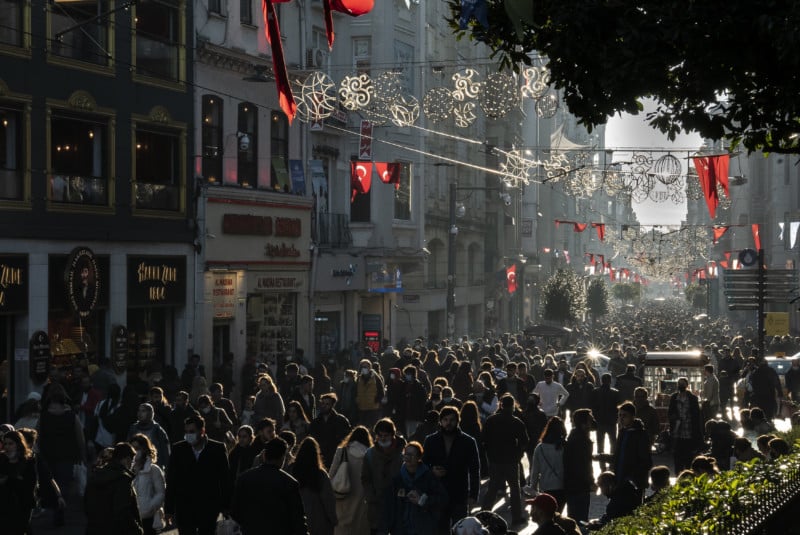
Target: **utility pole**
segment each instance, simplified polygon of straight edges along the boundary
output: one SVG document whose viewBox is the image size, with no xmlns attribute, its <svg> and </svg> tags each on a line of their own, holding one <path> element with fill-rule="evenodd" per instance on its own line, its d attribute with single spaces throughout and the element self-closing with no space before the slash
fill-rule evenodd
<svg viewBox="0 0 800 535">
<path fill-rule="evenodd" d="M 457 186 L 456 182 L 451 182 L 449 186 L 449 217 L 448 240 L 447 275 L 446 314 L 446 325 L 447 339 L 451 345 L 455 339 L 455 302 L 456 280 L 456 239 L 458 232 L 458 228 L 456 224 L 456 204 Z"/>
</svg>

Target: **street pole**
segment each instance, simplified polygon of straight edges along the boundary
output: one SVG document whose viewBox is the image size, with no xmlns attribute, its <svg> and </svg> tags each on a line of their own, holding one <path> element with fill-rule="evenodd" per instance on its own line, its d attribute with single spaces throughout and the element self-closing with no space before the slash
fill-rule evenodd
<svg viewBox="0 0 800 535">
<path fill-rule="evenodd" d="M 449 184 L 449 216 L 448 239 L 447 276 L 446 317 L 446 323 L 447 339 L 451 345 L 455 339 L 455 305 L 456 277 L 456 239 L 458 231 L 456 224 L 456 207 L 457 185 L 454 181 Z"/>
<path fill-rule="evenodd" d="M 757 310 L 758 316 L 757 322 L 758 336 L 758 347 L 761 357 L 765 356 L 765 302 L 766 280 L 766 274 L 764 264 L 764 250 L 759 248 L 758 253 L 757 277 L 758 283 L 758 306 Z"/>
</svg>

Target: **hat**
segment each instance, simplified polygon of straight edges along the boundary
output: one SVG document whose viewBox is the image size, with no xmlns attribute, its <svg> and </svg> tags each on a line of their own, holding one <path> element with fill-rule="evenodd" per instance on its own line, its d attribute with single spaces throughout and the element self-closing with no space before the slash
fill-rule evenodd
<svg viewBox="0 0 800 535">
<path fill-rule="evenodd" d="M 13 425 L 9 424 L 5 423 L 7 424 L 0 424 L 0 436 L 1 436 L 7 433 L 15 431 L 15 429 Z"/>
<path fill-rule="evenodd" d="M 525 500 L 525 503 L 539 508 L 551 516 L 555 513 L 558 508 L 556 499 L 552 496 L 546 493 L 542 493 L 534 498 Z"/>
<path fill-rule="evenodd" d="M 41 401 L 42 397 L 40 393 L 35 391 L 31 391 L 27 396 L 27 400 L 32 400 Z"/>
<path fill-rule="evenodd" d="M 483 526 L 479 520 L 475 517 L 470 516 L 461 519 L 452 527 L 452 535 L 487 535 L 490 533 Z"/>
</svg>

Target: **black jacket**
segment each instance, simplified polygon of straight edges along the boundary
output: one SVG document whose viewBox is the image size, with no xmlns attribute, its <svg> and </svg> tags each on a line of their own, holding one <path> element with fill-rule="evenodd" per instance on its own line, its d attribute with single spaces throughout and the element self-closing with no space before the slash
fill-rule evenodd
<svg viewBox="0 0 800 535">
<path fill-rule="evenodd" d="M 592 455 L 593 443 L 587 434 L 576 429 L 572 429 L 565 444 L 563 457 L 564 471 L 564 488 L 569 493 L 576 493 L 591 492 L 594 481 L 592 461 Z"/>
<path fill-rule="evenodd" d="M 616 447 L 613 457 L 612 469 L 615 473 L 617 482 L 629 480 L 641 491 L 647 488 L 649 476 L 649 471 L 652 466 L 651 448 L 648 435 L 641 420 L 635 419 L 630 427 L 620 430 L 617 436 Z"/>
<path fill-rule="evenodd" d="M 617 421 L 617 407 L 620 402 L 620 398 L 618 390 L 609 386 L 602 385 L 593 391 L 592 411 L 594 416 L 598 424 L 607 425 L 615 425 Z"/>
<path fill-rule="evenodd" d="M 133 485 L 134 474 L 116 462 L 112 462 L 91 474 L 88 479 L 84 498 L 87 517 L 86 535 L 106 535 L 112 533 L 122 535 L 141 535 L 143 531 L 135 493 Z"/>
<path fill-rule="evenodd" d="M 480 484 L 480 463 L 477 444 L 474 438 L 464 433 L 458 429 L 448 455 L 446 451 L 444 437 L 441 431 L 436 432 L 425 439 L 423 447 L 423 463 L 432 468 L 438 466 L 444 467 L 448 473 L 441 480 L 452 503 L 459 504 L 466 503 L 469 497 L 477 501 Z"/>
<path fill-rule="evenodd" d="M 510 412 L 503 409 L 486 419 L 483 429 L 483 441 L 489 461 L 500 464 L 516 463 L 521 459 L 529 440 L 528 434 L 524 423 Z"/>
<path fill-rule="evenodd" d="M 292 476 L 272 464 L 266 463 L 242 473 L 237 480 L 233 495 L 231 515 L 239 524 L 243 535 L 253 535 L 267 532 L 285 535 L 305 535 L 309 534 L 299 488 L 299 484 Z"/>
<path fill-rule="evenodd" d="M 185 441 L 178 442 L 174 445 L 166 473 L 166 489 L 165 510 L 166 514 L 175 514 L 180 526 L 182 516 L 216 517 L 221 512 L 228 509 L 231 495 L 231 485 L 228 460 L 225 447 L 222 443 L 207 438 L 207 443 L 197 459 L 190 444 Z"/>
<path fill-rule="evenodd" d="M 309 434 L 316 439 L 319 444 L 323 459 L 326 467 L 330 467 L 334 457 L 337 447 L 350 431 L 351 427 L 350 423 L 346 417 L 332 409 L 330 414 L 326 420 L 322 415 L 315 417 L 309 426 Z"/>
</svg>

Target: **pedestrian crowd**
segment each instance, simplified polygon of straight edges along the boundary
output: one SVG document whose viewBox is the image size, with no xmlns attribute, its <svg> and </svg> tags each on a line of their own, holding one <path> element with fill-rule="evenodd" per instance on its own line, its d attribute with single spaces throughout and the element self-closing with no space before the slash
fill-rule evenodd
<svg viewBox="0 0 800 535">
<path fill-rule="evenodd" d="M 789 444 L 772 434 L 783 395 L 795 402 L 800 386 L 800 366 L 787 372 L 785 391 L 746 331 L 734 333 L 723 321 L 698 326 L 695 319 L 669 303 L 642 309 L 634 319 L 619 314 L 597 325 L 594 341 L 610 358 L 606 372 L 584 353 L 591 341 L 586 325 L 577 325 L 571 345 L 579 357 L 572 363 L 555 355 L 563 348 L 526 333 L 432 343 L 420 338 L 395 348 L 387 344 L 378 352 L 356 347 L 311 366 L 300 351 L 279 364 L 249 355 L 235 384 L 229 355 L 209 385 L 199 355 L 191 358 L 179 378 L 174 369 L 120 388 L 106 360 L 93 368 L 75 366 L 67 376 L 54 371 L 46 385 L 18 408 L 14 423 L 4 424 L 0 462 L 0 511 L 5 521 L 4 534 L 29 534 L 31 515 L 51 515 L 54 525 L 63 525 L 65 501 L 83 499 L 87 517 L 87 534 L 153 534 L 175 526 L 181 535 L 211 535 L 221 526 L 237 524 L 244 535 L 275 533 L 290 535 L 405 535 L 507 533 L 536 521 L 538 534 L 580 533 L 627 514 L 668 487 L 672 475 L 679 479 L 717 472 L 756 458 L 776 458 L 789 452 Z M 686 378 L 680 377 L 661 418 L 642 379 L 643 360 L 648 351 L 700 347 L 709 359 L 701 391 L 693 392 Z M 602 518 L 589 519 L 590 497 L 597 489 L 610 500 Z M 653 450 L 659 446 L 672 449 L 674 467 L 653 466 Z M 510 523 L 492 511 L 502 498 L 510 505 Z M 733 432 L 740 424 L 756 443 Z M 740 386 L 740 415 L 732 404 Z M 235 388 L 241 393 L 235 402 L 225 396 Z M 777 340 L 787 351 L 795 341 Z"/>
</svg>

